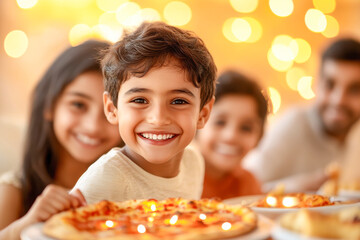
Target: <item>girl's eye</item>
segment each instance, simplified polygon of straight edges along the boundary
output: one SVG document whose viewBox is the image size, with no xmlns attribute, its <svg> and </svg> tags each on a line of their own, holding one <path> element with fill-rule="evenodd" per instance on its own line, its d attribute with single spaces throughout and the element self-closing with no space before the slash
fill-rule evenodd
<svg viewBox="0 0 360 240">
<path fill-rule="evenodd" d="M 182 99 L 177 99 L 173 100 L 171 104 L 177 105 L 188 104 L 188 102 L 186 100 Z"/>
<path fill-rule="evenodd" d="M 85 109 L 86 105 L 84 103 L 75 101 L 76 102 L 72 102 L 71 105 L 75 108 L 80 110 Z"/>
<path fill-rule="evenodd" d="M 143 98 L 138 98 L 131 100 L 131 102 L 135 103 L 144 104 L 148 102 Z"/>
</svg>

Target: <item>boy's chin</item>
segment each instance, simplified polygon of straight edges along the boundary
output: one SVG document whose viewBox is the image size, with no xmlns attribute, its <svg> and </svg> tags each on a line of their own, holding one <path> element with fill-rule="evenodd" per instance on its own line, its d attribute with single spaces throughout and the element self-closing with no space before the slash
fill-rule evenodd
<svg viewBox="0 0 360 240">
<path fill-rule="evenodd" d="M 165 155 L 159 156 L 154 155 L 152 156 L 147 156 L 143 158 L 148 162 L 152 164 L 158 165 L 167 163 L 171 161 L 176 158 L 173 156 L 163 156 Z"/>
</svg>

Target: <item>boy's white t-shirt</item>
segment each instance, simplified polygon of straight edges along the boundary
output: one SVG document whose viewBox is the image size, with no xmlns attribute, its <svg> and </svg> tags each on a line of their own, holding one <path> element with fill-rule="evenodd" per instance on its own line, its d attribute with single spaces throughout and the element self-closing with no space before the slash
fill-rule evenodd
<svg viewBox="0 0 360 240">
<path fill-rule="evenodd" d="M 120 148 L 114 148 L 105 154 L 89 167 L 87 171 L 80 177 L 72 191 L 77 188 L 82 192 L 88 204 L 95 203 L 102 200 L 118 201 L 122 201 L 134 199 L 147 199 L 151 198 L 161 200 L 171 197 L 180 197 L 188 199 L 199 199 L 202 193 L 204 173 L 204 162 L 202 156 L 194 148 L 188 147 L 184 150 L 183 156 L 181 160 L 179 173 L 176 177 L 170 178 L 159 177 L 147 172 L 133 162 L 126 156 L 122 153 Z"/>
</svg>

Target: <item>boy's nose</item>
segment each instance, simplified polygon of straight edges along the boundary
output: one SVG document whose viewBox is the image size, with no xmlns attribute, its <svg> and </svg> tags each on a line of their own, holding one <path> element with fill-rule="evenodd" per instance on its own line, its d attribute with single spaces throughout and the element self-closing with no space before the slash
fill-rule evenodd
<svg viewBox="0 0 360 240">
<path fill-rule="evenodd" d="M 171 123 L 170 116 L 166 107 L 167 106 L 165 106 L 155 105 L 157 106 L 153 106 L 148 113 L 147 120 L 150 123 L 156 125 L 166 125 Z"/>
<path fill-rule="evenodd" d="M 233 126 L 226 126 L 228 127 L 224 128 L 221 134 L 221 135 L 223 139 L 224 140 L 228 142 L 234 142 L 238 141 L 239 137 L 239 135 L 237 127 Z"/>
</svg>

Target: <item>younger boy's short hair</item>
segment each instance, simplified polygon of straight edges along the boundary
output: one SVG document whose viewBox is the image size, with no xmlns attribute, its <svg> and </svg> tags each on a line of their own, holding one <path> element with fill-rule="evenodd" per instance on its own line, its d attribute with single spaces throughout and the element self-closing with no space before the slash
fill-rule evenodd
<svg viewBox="0 0 360 240">
<path fill-rule="evenodd" d="M 272 111 L 270 99 L 260 86 L 256 81 L 236 71 L 232 70 L 227 70 L 220 75 L 217 80 L 215 95 L 215 104 L 223 97 L 227 95 L 243 95 L 252 97 L 255 101 L 257 105 L 257 112 L 264 125 L 266 121 L 267 115 Z"/>
<path fill-rule="evenodd" d="M 115 106 L 117 106 L 117 99 L 121 84 L 127 80 L 132 76 L 141 77 L 145 76 L 152 68 L 164 66 L 171 60 L 175 60 L 179 67 L 184 70 L 188 78 L 196 87 L 200 88 L 201 108 L 212 99 L 215 89 L 216 66 L 211 55 L 205 45 L 203 41 L 192 32 L 168 25 L 162 22 L 155 22 L 147 23 L 142 24 L 134 31 L 130 33 L 126 33 L 122 39 L 109 48 L 102 61 L 102 69 L 104 77 L 105 91 L 109 92 L 111 98 Z"/>
</svg>

